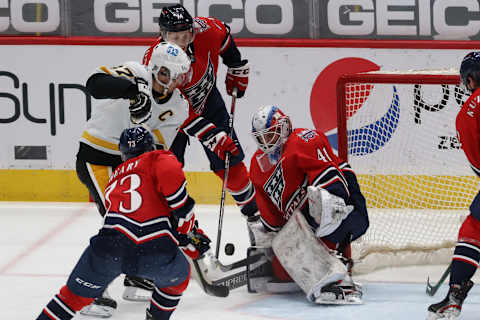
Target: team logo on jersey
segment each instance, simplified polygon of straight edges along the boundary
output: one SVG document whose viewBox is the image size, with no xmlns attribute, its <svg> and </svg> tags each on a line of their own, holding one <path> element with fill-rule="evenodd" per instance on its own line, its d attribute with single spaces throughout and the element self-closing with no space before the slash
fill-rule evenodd
<svg viewBox="0 0 480 320">
<path fill-rule="evenodd" d="M 293 213 L 297 208 L 301 208 L 302 206 L 305 202 L 307 198 L 307 194 L 308 178 L 306 177 L 305 176 L 304 180 L 301 185 L 293 194 L 287 202 L 284 214 L 284 217 L 287 221 Z"/>
<path fill-rule="evenodd" d="M 195 32 L 197 33 L 201 33 L 206 31 L 211 27 L 203 20 L 198 18 L 194 18 L 194 24 Z"/>
<path fill-rule="evenodd" d="M 312 120 L 317 130 L 325 133 L 333 149 L 338 150 L 336 95 L 336 84 L 338 79 L 343 75 L 349 73 L 375 71 L 380 70 L 379 66 L 371 61 L 361 58 L 352 58 L 340 59 L 325 67 L 317 78 L 312 89 L 310 100 L 310 109 Z M 348 131 L 348 146 L 349 154 L 359 156 L 374 152 L 385 146 L 390 140 L 397 129 L 400 115 L 400 102 L 396 87 L 392 86 L 393 92 L 391 101 L 385 101 L 385 103 L 390 103 L 386 112 L 371 123 L 365 124 L 358 128 L 354 128 Z M 358 91 L 354 101 L 349 107 L 349 111 L 347 115 L 347 120 L 354 118 L 358 111 L 367 106 L 367 101 L 371 93 L 375 89 L 374 85 L 366 84 L 363 91 Z"/>
<path fill-rule="evenodd" d="M 300 138 L 306 142 L 308 142 L 312 139 L 313 139 L 318 135 L 315 130 L 306 129 L 304 130 L 303 130 L 297 134 Z"/>
<path fill-rule="evenodd" d="M 285 188 L 285 182 L 282 165 L 282 161 L 280 161 L 276 168 L 263 187 L 264 190 L 269 197 L 279 210 L 282 211 L 282 198 L 283 192 Z"/>
<path fill-rule="evenodd" d="M 197 83 L 190 87 L 184 90 L 185 95 L 189 98 L 193 109 L 196 114 L 201 114 L 205 106 L 206 99 L 213 87 L 215 82 L 215 77 L 214 66 L 210 58 L 210 53 L 209 53 L 207 66 L 205 72 L 202 77 Z"/>
</svg>

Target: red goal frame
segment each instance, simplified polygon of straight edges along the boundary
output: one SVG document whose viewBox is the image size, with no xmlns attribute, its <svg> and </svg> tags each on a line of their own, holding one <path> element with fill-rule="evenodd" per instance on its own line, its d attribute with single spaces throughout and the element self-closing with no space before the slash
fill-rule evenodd
<svg viewBox="0 0 480 320">
<path fill-rule="evenodd" d="M 395 84 L 449 84 L 458 85 L 460 82 L 460 76 L 458 75 L 447 74 L 435 73 L 427 73 L 427 70 L 421 70 L 420 73 L 403 73 L 396 71 L 397 73 L 381 71 L 367 72 L 352 74 L 345 74 L 338 79 L 336 87 L 337 103 L 337 124 L 338 154 L 341 159 L 348 162 L 347 129 L 347 114 L 346 105 L 345 88 L 347 83 L 356 83 L 373 84 L 377 83 L 382 84 L 386 84 L 390 83 Z"/>
</svg>

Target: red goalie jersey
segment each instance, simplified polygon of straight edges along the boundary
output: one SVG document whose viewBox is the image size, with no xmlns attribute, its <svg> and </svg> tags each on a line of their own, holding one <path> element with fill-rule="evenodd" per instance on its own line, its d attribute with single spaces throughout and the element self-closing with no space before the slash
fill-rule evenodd
<svg viewBox="0 0 480 320">
<path fill-rule="evenodd" d="M 287 221 L 295 209 L 304 209 L 307 204 L 307 185 L 319 186 L 346 200 L 349 196 L 347 183 L 340 167 L 339 161 L 333 152 L 324 134 L 310 129 L 298 128 L 293 131 L 284 145 L 281 157 L 276 164 L 272 166 L 268 157 L 261 150 L 257 150 L 251 161 L 250 176 L 257 192 L 256 199 L 264 224 L 274 231 L 278 231 Z"/>
<path fill-rule="evenodd" d="M 457 134 L 461 143 L 464 152 L 472 168 L 477 175 L 480 176 L 480 147 L 479 143 L 480 139 L 480 89 L 477 89 L 463 105 L 456 119 L 456 124 Z"/>
<path fill-rule="evenodd" d="M 194 17 L 194 21 L 195 37 L 193 43 L 194 53 L 190 73 L 190 80 L 183 85 L 182 91 L 188 98 L 194 111 L 197 115 L 201 114 L 205 106 L 206 99 L 216 82 L 216 75 L 219 61 L 219 57 L 229 46 L 231 41 L 229 29 L 220 21 L 214 18 L 198 17 Z M 143 64 L 147 65 L 152 53 L 153 48 L 159 43 L 163 41 L 161 36 L 150 47 L 145 53 L 143 60 Z"/>
</svg>

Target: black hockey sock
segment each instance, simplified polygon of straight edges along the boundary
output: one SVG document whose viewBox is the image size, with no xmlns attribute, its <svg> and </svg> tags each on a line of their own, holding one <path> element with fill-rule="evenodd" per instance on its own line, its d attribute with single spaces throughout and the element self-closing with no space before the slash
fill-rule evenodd
<svg viewBox="0 0 480 320">
<path fill-rule="evenodd" d="M 68 320 L 72 319 L 74 317 L 76 312 L 74 311 L 61 300 L 57 294 L 47 305 L 42 311 L 42 313 L 38 316 L 36 320 L 49 320 L 53 319 Z"/>
<path fill-rule="evenodd" d="M 170 293 L 167 293 L 161 289 L 156 288 L 153 292 L 149 311 L 155 320 L 168 320 L 173 312 L 174 312 L 180 300 L 181 295 L 174 295 Z"/>
<path fill-rule="evenodd" d="M 452 262 L 452 266 L 450 278 L 450 284 L 461 284 L 464 280 L 468 280 L 472 278 L 475 272 L 478 267 L 480 259 L 480 248 L 472 244 L 464 242 L 458 242 L 455 249 Z"/>
</svg>

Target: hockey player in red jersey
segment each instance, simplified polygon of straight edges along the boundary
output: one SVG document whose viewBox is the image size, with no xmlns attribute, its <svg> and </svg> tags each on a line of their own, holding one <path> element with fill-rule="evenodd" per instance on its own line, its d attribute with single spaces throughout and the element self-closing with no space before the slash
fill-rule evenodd
<svg viewBox="0 0 480 320">
<path fill-rule="evenodd" d="M 477 193 L 470 206 L 470 213 L 464 221 L 459 230 L 458 239 L 452 258 L 449 283 L 450 287 L 446 297 L 441 301 L 428 307 L 428 319 L 455 319 L 459 317 L 463 303 L 473 285 L 471 279 L 476 271 L 480 262 L 480 193 Z M 463 58 L 460 68 L 460 76 L 462 83 L 471 94 L 469 98 L 463 105 L 456 118 L 456 127 L 458 139 L 474 173 L 480 177 L 480 110 L 480 52 L 471 52 Z"/>
<path fill-rule="evenodd" d="M 348 163 L 340 161 L 333 152 L 325 135 L 315 130 L 302 128 L 293 129 L 289 118 L 277 106 L 267 106 L 259 109 L 252 118 L 252 134 L 259 148 L 251 159 L 250 174 L 257 192 L 256 196 L 260 214 L 259 222 L 251 218 L 249 222 L 257 246 L 268 247 L 272 246 L 275 256 L 272 263 L 273 271 L 276 281 L 295 281 L 305 292 L 310 301 L 321 304 L 361 304 L 361 288 L 352 281 L 348 271 L 351 261 L 349 253 L 349 243 L 365 233 L 369 225 L 365 199 L 361 193 L 355 174 Z M 310 270 L 310 275 L 303 274 L 302 268 Z M 292 242 L 301 247 L 291 248 Z M 301 256 L 295 258 L 297 251 Z"/>
<path fill-rule="evenodd" d="M 122 273 L 130 274 L 151 279 L 155 286 L 147 313 L 147 320 L 167 320 L 174 312 L 189 281 L 190 269 L 189 263 L 179 248 L 179 237 L 188 237 L 194 244 L 197 232 L 195 224 L 194 201 L 188 194 L 182 166 L 171 152 L 160 150 L 154 151 L 153 138 L 143 126 L 123 130 L 120 139 L 119 146 L 124 162 L 117 167 L 110 177 L 105 194 L 107 209 L 103 225 L 97 234 L 90 239 L 90 243 L 75 266 L 66 283 L 42 311 L 36 320 L 68 320 L 73 318 L 78 311 L 102 294 L 108 284 Z"/>
<path fill-rule="evenodd" d="M 216 75 L 220 56 L 228 68 L 226 80 L 226 89 L 230 96 L 236 87 L 238 99 L 243 96 L 248 85 L 249 65 L 247 60 L 242 60 L 241 55 L 230 33 L 230 28 L 222 22 L 214 18 L 198 17 L 193 18 L 183 6 L 177 5 L 163 7 L 159 19 L 161 35 L 145 53 L 143 61 L 147 65 L 152 53 L 152 49 L 156 44 L 166 41 L 174 42 L 185 50 L 192 60 L 192 64 L 190 72 L 190 81 L 184 84 L 182 91 L 187 97 L 190 103 L 192 117 L 187 122 L 182 132 L 178 134 L 170 150 L 183 162 L 185 150 L 188 140 L 186 133 L 191 136 L 195 136 L 202 142 L 212 170 L 219 178 L 224 179 L 224 155 L 212 151 L 210 142 L 215 138 L 226 139 L 226 133 L 228 126 L 229 116 L 220 93 L 216 86 Z M 243 162 L 244 154 L 239 146 L 239 153 L 231 157 L 230 162 L 229 175 L 227 181 L 227 189 L 234 199 L 246 217 L 255 215 L 258 211 L 255 201 L 255 191 L 250 181 L 247 169 Z M 236 134 L 233 131 L 233 139 L 238 141 Z"/>
</svg>

